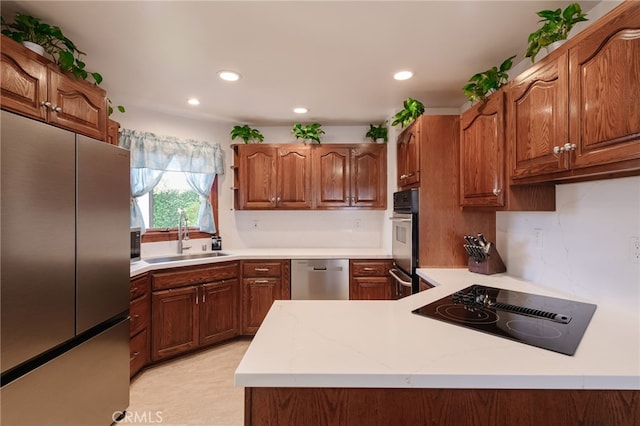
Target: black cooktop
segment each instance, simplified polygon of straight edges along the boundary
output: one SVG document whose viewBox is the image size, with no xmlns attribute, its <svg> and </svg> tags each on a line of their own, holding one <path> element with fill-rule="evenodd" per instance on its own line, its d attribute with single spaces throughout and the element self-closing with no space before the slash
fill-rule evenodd
<svg viewBox="0 0 640 426">
<path fill-rule="evenodd" d="M 592 304 L 479 285 L 476 284 L 412 311 L 416 314 L 513 340 L 530 345 L 569 355 L 574 354 L 596 309 L 596 305 Z"/>
</svg>

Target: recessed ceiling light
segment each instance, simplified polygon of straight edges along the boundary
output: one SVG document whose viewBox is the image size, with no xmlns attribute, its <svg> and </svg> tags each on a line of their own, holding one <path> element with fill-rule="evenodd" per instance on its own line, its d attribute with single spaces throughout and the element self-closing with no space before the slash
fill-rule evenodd
<svg viewBox="0 0 640 426">
<path fill-rule="evenodd" d="M 308 112 L 308 109 L 303 107 L 297 107 L 293 109 L 294 112 L 298 114 L 304 114 Z"/>
<path fill-rule="evenodd" d="M 413 76 L 413 72 L 409 71 L 400 71 L 394 74 L 394 79 L 399 80 L 405 80 L 409 79 Z"/>
<path fill-rule="evenodd" d="M 226 81 L 236 81 L 240 79 L 240 74 L 237 73 L 232 71 L 219 71 L 218 74 L 219 78 L 220 78 Z"/>
<path fill-rule="evenodd" d="M 200 103 L 199 99 L 195 98 L 189 98 L 187 101 L 189 105 L 199 105 Z"/>
</svg>

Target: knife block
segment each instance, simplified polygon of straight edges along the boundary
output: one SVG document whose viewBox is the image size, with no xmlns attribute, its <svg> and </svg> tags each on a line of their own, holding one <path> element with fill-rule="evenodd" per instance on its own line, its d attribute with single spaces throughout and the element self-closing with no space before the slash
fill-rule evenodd
<svg viewBox="0 0 640 426">
<path fill-rule="evenodd" d="M 494 244 L 490 244 L 489 251 L 486 259 L 480 262 L 476 262 L 472 257 L 469 257 L 468 262 L 468 268 L 470 272 L 481 273 L 479 274 L 489 275 L 499 273 L 506 272 L 506 267 L 497 250 L 496 249 Z"/>
</svg>

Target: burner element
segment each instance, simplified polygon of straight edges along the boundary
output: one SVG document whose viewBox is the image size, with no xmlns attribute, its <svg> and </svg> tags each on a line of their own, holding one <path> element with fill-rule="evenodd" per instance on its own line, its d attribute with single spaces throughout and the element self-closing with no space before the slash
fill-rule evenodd
<svg viewBox="0 0 640 426">
<path fill-rule="evenodd" d="M 450 319 L 457 322 L 480 324 L 491 324 L 496 322 L 499 318 L 496 312 L 484 309 L 479 309 L 469 308 L 463 305 L 455 304 L 451 304 L 447 305 L 441 305 L 436 308 L 437 313 L 441 315 L 442 317 Z"/>
<path fill-rule="evenodd" d="M 562 336 L 562 332 L 556 328 L 551 323 L 537 322 L 526 320 L 512 320 L 505 322 L 508 329 L 516 333 L 526 336 L 548 339 L 558 338 Z"/>
</svg>

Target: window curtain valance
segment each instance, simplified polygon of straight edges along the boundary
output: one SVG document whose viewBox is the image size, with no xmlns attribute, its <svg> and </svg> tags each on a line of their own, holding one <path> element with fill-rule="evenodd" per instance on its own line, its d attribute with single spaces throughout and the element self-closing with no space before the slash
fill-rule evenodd
<svg viewBox="0 0 640 426">
<path fill-rule="evenodd" d="M 119 138 L 119 145 L 130 151 L 132 168 L 144 168 L 167 171 L 178 171 L 196 173 L 223 174 L 223 160 L 222 151 L 219 144 L 212 143 L 190 139 L 184 139 L 168 136 L 158 136 L 153 133 L 127 129 L 123 129 Z"/>
<path fill-rule="evenodd" d="M 185 172 L 188 183 L 195 192 L 200 196 L 201 202 L 198 218 L 198 225 L 201 232 L 216 233 L 212 207 L 209 198 L 209 192 L 216 175 L 224 173 L 222 151 L 218 144 L 188 139 L 181 139 L 174 137 L 158 136 L 153 133 L 124 129 L 120 133 L 119 146 L 130 150 L 131 176 L 131 191 L 132 197 L 130 226 L 140 227 L 143 234 L 146 230 L 142 213 L 136 198 L 143 196 L 154 189 L 165 171 L 172 171 Z"/>
</svg>

